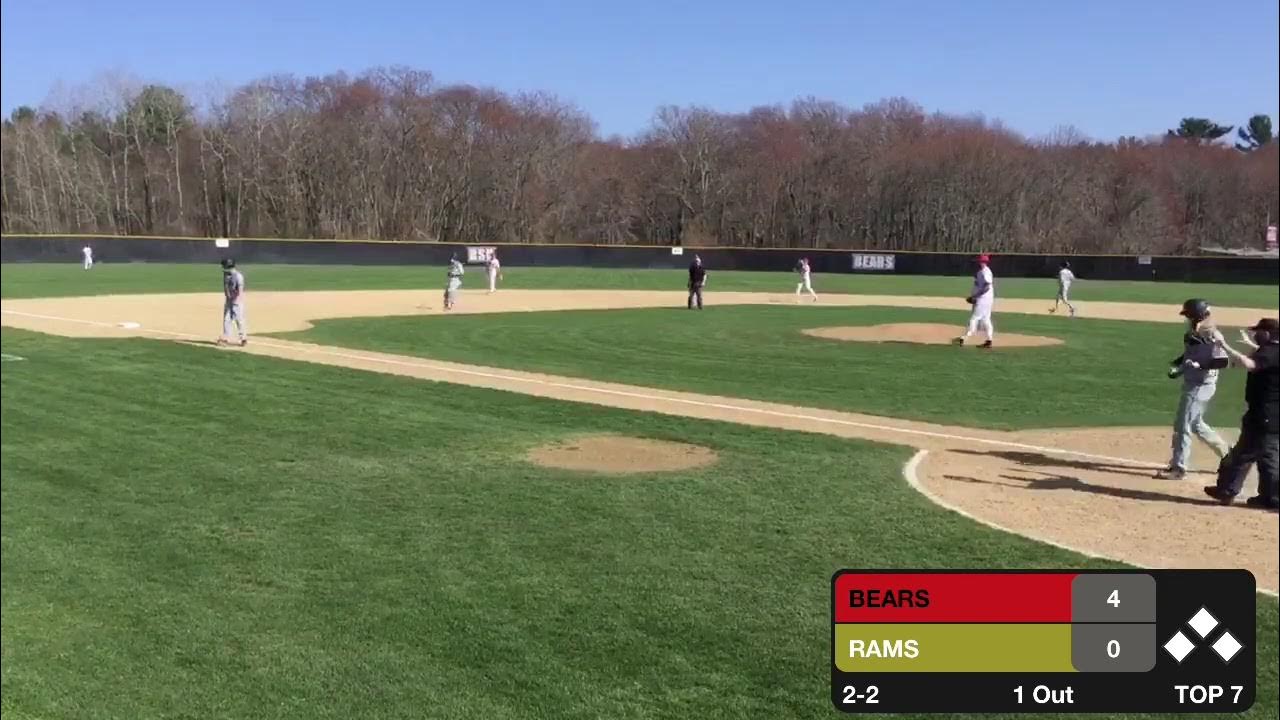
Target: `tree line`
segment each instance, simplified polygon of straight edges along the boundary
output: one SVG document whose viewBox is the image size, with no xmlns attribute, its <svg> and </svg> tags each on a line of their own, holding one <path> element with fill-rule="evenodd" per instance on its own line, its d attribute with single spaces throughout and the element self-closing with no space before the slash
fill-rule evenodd
<svg viewBox="0 0 1280 720">
<path fill-rule="evenodd" d="M 1217 141 L 1235 128 L 1188 117 L 1163 137 L 1094 142 L 1069 129 L 1032 141 L 982 118 L 929 114 L 905 99 L 889 99 L 857 109 L 813 98 L 731 114 L 697 107 L 661 107 L 646 130 L 630 138 L 601 138 L 590 116 L 554 95 L 437 84 L 428 72 L 395 68 L 320 77 L 271 76 L 238 87 L 212 102 L 196 103 L 174 88 L 154 84 L 115 93 L 90 107 L 18 109 L 3 123 L 1 219 L 5 233 L 197 234 L 206 236 L 411 239 L 461 243 L 565 242 L 1074 253 L 1189 253 L 1205 246 L 1257 246 L 1268 218 L 1280 217 L 1280 161 L 1268 116 L 1255 116 L 1239 129 L 1236 147 Z"/>
</svg>

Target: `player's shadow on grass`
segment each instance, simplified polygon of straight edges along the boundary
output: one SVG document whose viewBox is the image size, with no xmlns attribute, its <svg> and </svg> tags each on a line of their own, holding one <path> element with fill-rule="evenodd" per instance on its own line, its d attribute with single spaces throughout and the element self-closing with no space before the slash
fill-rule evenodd
<svg viewBox="0 0 1280 720">
<path fill-rule="evenodd" d="M 1062 458 L 1034 452 L 1001 450 L 984 451 L 958 449 L 950 451 L 960 454 L 997 457 L 1024 466 L 1040 468 L 1064 468 L 1148 477 L 1153 475 L 1154 469 L 1142 469 L 1133 465 L 1108 463 Z"/>
<path fill-rule="evenodd" d="M 1022 490 L 1064 490 L 1109 496 L 1124 499 L 1151 502 L 1163 502 L 1201 506 L 1217 504 L 1189 497 L 1149 490 L 1090 484 L 1078 478 L 1061 475 L 1048 474 L 1042 478 L 1028 478 L 1001 474 L 1000 478 L 1014 482 L 1003 482 L 987 480 L 966 476 L 944 475 L 945 479 L 955 481 L 986 485 L 991 485 Z"/>
</svg>

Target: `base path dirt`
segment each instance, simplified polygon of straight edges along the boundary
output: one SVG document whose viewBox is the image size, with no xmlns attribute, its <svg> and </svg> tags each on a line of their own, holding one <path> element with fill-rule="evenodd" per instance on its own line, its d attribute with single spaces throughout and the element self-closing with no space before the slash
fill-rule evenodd
<svg viewBox="0 0 1280 720">
<path fill-rule="evenodd" d="M 924 344 L 929 345 L 951 345 L 958 335 L 957 328 L 949 325 L 918 323 L 901 323 L 869 326 L 824 327 L 803 330 L 803 334 L 826 339 L 854 342 Z M 1063 340 L 1044 336 L 1007 333 L 999 333 L 994 344 L 995 349 L 1049 346 L 1063 344 Z M 969 342 L 969 347 L 977 347 L 982 338 Z"/>
<path fill-rule="evenodd" d="M 942 503 L 1018 533 L 1098 555 L 1149 567 L 1243 567 L 1252 570 L 1261 588 L 1274 592 L 1280 585 L 1276 553 L 1279 538 L 1276 514 L 1214 505 L 1197 495 L 1210 476 L 1197 474 L 1179 484 L 1154 479 L 1151 474 L 1167 460 L 1167 431 L 1160 429 L 1047 431 L 1008 433 L 608 383 L 255 337 L 248 347 L 227 350 L 524 393 L 568 401 L 899 444 L 929 451 L 916 468 L 919 487 Z M 152 337 L 207 344 L 220 330 L 221 297 L 216 294 L 3 300 L 2 324 L 52 334 L 83 337 Z M 258 292 L 248 298 L 248 322 L 255 333 L 301 330 L 320 318 L 440 314 L 440 291 Z M 668 306 L 683 306 L 684 292 L 503 291 L 496 294 L 464 293 L 459 312 L 470 313 Z M 963 299 L 877 296 L 824 296 L 822 304 L 928 307 L 964 310 Z M 1085 313 L 1092 317 L 1178 322 L 1177 307 L 1091 303 Z M 793 303 L 790 294 L 723 293 L 708 298 L 723 304 Z M 1263 310 L 1216 308 L 1219 326 L 1243 326 L 1268 312 Z M 996 311 L 1047 314 L 1043 302 L 1007 300 Z M 1197 448 L 1201 467 L 1210 460 L 1207 449 Z"/>
<path fill-rule="evenodd" d="M 566 439 L 556 443 L 531 449 L 525 458 L 535 464 L 546 467 L 604 474 L 630 474 L 664 472 L 692 469 L 714 464 L 718 458 L 715 452 L 708 448 L 689 444 L 613 435 L 599 435 Z"/>
</svg>

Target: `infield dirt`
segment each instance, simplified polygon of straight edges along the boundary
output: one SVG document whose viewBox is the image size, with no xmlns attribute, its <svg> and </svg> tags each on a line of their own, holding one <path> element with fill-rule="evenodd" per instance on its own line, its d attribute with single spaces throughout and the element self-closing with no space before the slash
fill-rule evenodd
<svg viewBox="0 0 1280 720">
<path fill-rule="evenodd" d="M 248 347 L 227 350 L 505 390 L 591 404 L 866 439 L 930 450 L 918 469 L 920 487 L 947 504 L 1029 537 L 1055 542 L 1088 553 L 1150 567 L 1246 567 L 1254 573 L 1260 587 L 1274 592 L 1280 584 L 1276 514 L 1206 503 L 1200 489 L 1212 476 L 1203 473 L 1176 484 L 1151 477 L 1168 455 L 1168 431 L 1162 428 L 1096 429 L 1009 433 L 631 386 L 255 337 Z M 163 338 L 210 347 L 220 327 L 221 297 L 218 293 L 11 300 L 3 301 L 3 325 L 66 336 Z M 304 330 L 317 319 L 442 313 L 440 291 L 261 292 L 248 297 L 248 321 L 253 334 Z M 683 306 L 684 292 L 601 291 L 502 291 L 494 295 L 465 291 L 457 313 L 478 313 Z M 1081 310 L 1084 317 L 1177 323 L 1177 306 L 1091 302 Z M 963 300 L 923 297 L 828 295 L 820 305 L 917 307 L 966 310 Z M 795 302 L 789 294 L 721 293 L 707 295 L 714 304 L 770 304 Z M 1219 325 L 1243 326 L 1270 312 L 1256 309 L 1215 308 Z M 997 312 L 1047 315 L 1043 301 L 999 300 Z M 1207 470 L 1208 451 L 1199 449 L 1199 470 Z"/>
</svg>

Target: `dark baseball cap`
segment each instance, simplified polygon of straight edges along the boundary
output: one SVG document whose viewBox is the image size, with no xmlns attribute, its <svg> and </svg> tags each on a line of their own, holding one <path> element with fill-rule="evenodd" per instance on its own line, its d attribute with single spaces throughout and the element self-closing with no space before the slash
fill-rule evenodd
<svg viewBox="0 0 1280 720">
<path fill-rule="evenodd" d="M 1248 329 L 1252 331 L 1264 331 L 1269 333 L 1274 336 L 1280 334 L 1280 320 L 1273 318 L 1263 318 Z"/>
</svg>

